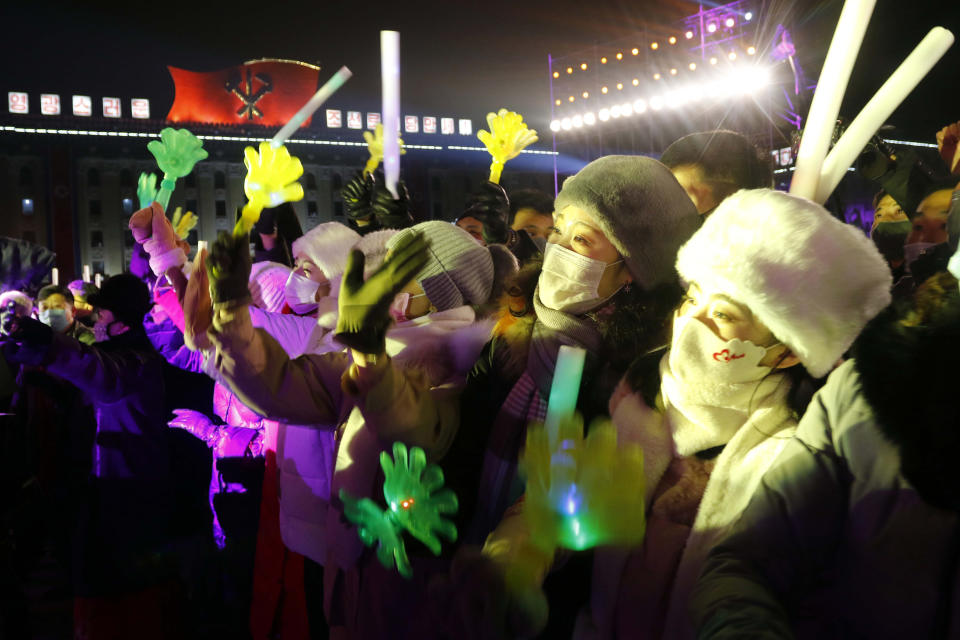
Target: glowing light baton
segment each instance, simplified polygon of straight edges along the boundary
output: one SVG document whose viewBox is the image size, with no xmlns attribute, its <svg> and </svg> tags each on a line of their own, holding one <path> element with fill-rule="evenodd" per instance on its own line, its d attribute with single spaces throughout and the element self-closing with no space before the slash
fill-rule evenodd
<svg viewBox="0 0 960 640">
<path fill-rule="evenodd" d="M 838 185 L 848 168 L 872 136 L 883 124 L 940 59 L 954 42 L 954 35 L 944 27 L 934 27 L 888 79 L 852 122 L 824 160 L 815 199 L 822 204 Z"/>
<path fill-rule="evenodd" d="M 400 166 L 399 162 L 400 90 L 400 46 L 399 33 L 395 31 L 381 31 L 382 114 L 383 130 L 383 158 L 385 185 L 396 200 L 399 196 L 396 185 L 399 179 Z"/>
<path fill-rule="evenodd" d="M 561 422 L 574 414 L 576 407 L 585 359 L 586 351 L 581 348 L 562 345 L 560 349 L 550 391 L 545 424 L 551 450 L 555 449 L 559 441 L 558 436 Z"/>
<path fill-rule="evenodd" d="M 798 151 L 793 177 L 789 193 L 812 199 L 816 196 L 822 163 L 827 153 L 841 103 L 876 0 L 846 0 L 821 72 Z"/>
<path fill-rule="evenodd" d="M 334 93 L 354 74 L 346 66 L 342 66 L 298 111 L 277 133 L 270 142 L 271 146 L 275 149 L 283 145 L 298 128 Z"/>
<path fill-rule="evenodd" d="M 59 284 L 59 272 L 58 268 L 54 267 L 51 272 L 51 282 L 54 286 Z"/>
<path fill-rule="evenodd" d="M 83 282 L 90 282 L 91 274 L 91 265 L 83 265 L 82 278 Z"/>
</svg>

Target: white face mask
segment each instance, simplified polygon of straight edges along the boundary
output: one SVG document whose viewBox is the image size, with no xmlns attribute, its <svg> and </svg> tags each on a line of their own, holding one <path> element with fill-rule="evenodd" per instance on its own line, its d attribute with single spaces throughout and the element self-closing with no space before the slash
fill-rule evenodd
<svg viewBox="0 0 960 640">
<path fill-rule="evenodd" d="M 410 300 L 416 298 L 423 297 L 427 294 L 412 295 L 407 292 L 401 292 L 396 295 L 389 309 L 389 313 L 397 324 L 405 322 L 410 319 L 406 316 L 409 306 Z"/>
<path fill-rule="evenodd" d="M 620 263 L 622 259 L 609 264 L 602 261 L 587 257 L 554 243 L 547 243 L 539 281 L 539 295 L 541 303 L 551 309 L 577 315 L 595 308 L 603 302 L 598 293 L 599 285 L 607 267 Z"/>
<path fill-rule="evenodd" d="M 302 315 L 310 313 L 317 308 L 316 294 L 321 284 L 310 279 L 296 272 L 291 272 L 285 285 L 284 291 L 285 301 L 290 308 L 297 314 Z"/>
<path fill-rule="evenodd" d="M 51 309 L 44 309 L 39 312 L 39 317 L 40 321 L 47 325 L 57 332 L 64 332 L 72 323 L 73 319 L 66 309 L 60 308 L 55 308 Z"/>
</svg>

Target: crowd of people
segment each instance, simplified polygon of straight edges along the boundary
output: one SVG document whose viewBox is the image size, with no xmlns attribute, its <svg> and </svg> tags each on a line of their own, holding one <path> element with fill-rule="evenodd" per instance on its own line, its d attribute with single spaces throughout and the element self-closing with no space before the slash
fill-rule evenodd
<svg viewBox="0 0 960 640">
<path fill-rule="evenodd" d="M 349 223 L 326 222 L 304 233 L 289 204 L 265 210 L 250 234 L 222 234 L 208 251 L 186 245 L 156 201 L 128 221 L 137 245 L 128 270 L 95 286 L 81 281 L 0 295 L 3 456 L 2 624 L 9 637 L 29 637 L 27 581 L 39 554 L 49 552 L 69 578 L 76 638 L 721 638 L 960 637 L 960 488 L 952 463 L 960 438 L 960 414 L 953 399 L 960 353 L 960 168 L 955 157 L 960 126 L 950 125 L 937 136 L 945 166 L 932 168 L 903 153 L 876 174 L 875 216 L 869 236 L 811 201 L 773 189 L 772 170 L 745 137 L 730 131 L 695 132 L 672 143 L 660 157 L 601 156 L 565 181 L 557 196 L 485 183 L 449 221 L 417 221 L 402 182 L 396 199 L 378 174 L 359 174 L 342 189 Z M 542 427 L 561 346 L 586 351 L 576 410 L 585 425 L 613 424 L 619 446 L 640 446 L 643 477 L 620 490 L 643 492 L 645 530 L 638 544 L 544 551 L 532 536 L 521 460 L 528 430 Z M 457 497 L 440 518 L 405 499 L 416 528 L 404 549 L 372 514 L 399 510 L 384 497 L 398 443 L 431 491 L 443 485 Z"/>
</svg>

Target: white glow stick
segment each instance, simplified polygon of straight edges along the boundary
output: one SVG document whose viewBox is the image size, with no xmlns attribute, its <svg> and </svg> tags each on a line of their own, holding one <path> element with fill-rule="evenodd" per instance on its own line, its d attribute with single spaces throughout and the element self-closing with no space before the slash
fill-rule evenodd
<svg viewBox="0 0 960 640">
<path fill-rule="evenodd" d="M 94 276 L 95 285 L 99 288 L 102 286 L 103 278 L 102 274 L 98 273 Z"/>
<path fill-rule="evenodd" d="M 797 155 L 790 193 L 811 199 L 815 197 L 822 163 L 827 154 L 840 106 L 876 0 L 846 0 L 825 60 L 807 118 Z"/>
<path fill-rule="evenodd" d="M 400 98 L 400 46 L 399 33 L 395 31 L 381 31 L 382 112 L 383 124 L 383 161 L 386 186 L 395 199 L 398 198 L 397 184 L 400 171 L 399 156 Z"/>
<path fill-rule="evenodd" d="M 58 268 L 54 267 L 51 272 L 51 282 L 54 286 L 59 284 L 59 272 Z"/>
<path fill-rule="evenodd" d="M 557 362 L 551 386 L 545 422 L 550 447 L 550 451 L 555 451 L 558 442 L 560 422 L 574 415 L 579 392 L 586 352 L 583 348 L 562 345 L 559 350 Z"/>
<path fill-rule="evenodd" d="M 954 41 L 953 33 L 944 28 L 935 26 L 888 79 L 852 122 L 827 156 L 823 164 L 815 199 L 822 204 L 838 185 L 851 164 L 874 134 L 947 51 Z"/>
<path fill-rule="evenodd" d="M 200 240 L 197 244 L 197 252 L 198 254 L 203 251 L 208 249 L 208 243 L 209 242 Z"/>
<path fill-rule="evenodd" d="M 319 89 L 277 133 L 271 140 L 271 145 L 274 149 L 282 146 L 299 127 L 334 93 L 352 76 L 352 72 L 344 65 Z"/>
<path fill-rule="evenodd" d="M 84 282 L 90 282 L 91 273 L 91 269 L 90 265 L 83 265 L 83 274 L 82 278 Z"/>
</svg>

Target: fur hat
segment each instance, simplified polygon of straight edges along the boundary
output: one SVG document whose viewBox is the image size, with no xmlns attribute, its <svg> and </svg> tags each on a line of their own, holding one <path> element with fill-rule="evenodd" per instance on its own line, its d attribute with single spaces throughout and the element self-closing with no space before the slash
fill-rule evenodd
<svg viewBox="0 0 960 640">
<path fill-rule="evenodd" d="M 33 307 L 33 300 L 24 293 L 16 290 L 9 290 L 0 294 L 0 310 L 4 309 L 11 300 L 15 304 L 18 312 L 26 314 L 29 314 Z"/>
<path fill-rule="evenodd" d="M 690 238 L 700 223 L 700 217 L 690 198 L 668 169 L 656 160 L 642 156 L 606 156 L 593 161 L 576 174 L 565 181 L 556 201 L 556 212 L 561 213 L 567 206 L 576 206 L 591 214 L 622 256 L 629 271 L 639 285 L 646 288 L 676 279 L 674 265 L 678 248 Z"/>
<path fill-rule="evenodd" d="M 421 286 L 432 304 L 441 311 L 464 305 L 481 305 L 489 300 L 493 288 L 495 271 L 490 251 L 476 242 L 470 234 L 449 222 L 439 221 L 428 221 L 400 231 L 387 242 L 388 251 L 403 238 L 413 233 L 420 233 L 426 241 L 429 255 L 427 264 L 416 274 L 415 279 Z"/>
<path fill-rule="evenodd" d="M 320 268 L 329 280 L 343 273 L 350 250 L 361 237 L 357 233 L 345 225 L 335 222 L 329 222 L 318 225 L 294 241 L 291 248 L 295 260 L 303 257 L 308 259 Z"/>
<path fill-rule="evenodd" d="M 269 312 L 279 312 L 283 307 L 285 300 L 285 286 L 292 270 L 283 264 L 267 261 L 261 261 L 252 265 L 248 286 L 254 303 L 258 307 Z"/>
<path fill-rule="evenodd" d="M 882 256 L 863 232 L 832 217 L 823 207 L 805 199 L 769 189 L 741 190 L 723 201 L 698 232 L 679 251 L 676 267 L 684 281 L 722 292 L 748 307 L 757 319 L 796 355 L 814 378 L 826 375 L 851 345 L 866 323 L 891 302 L 892 276 Z"/>
<path fill-rule="evenodd" d="M 399 231 L 395 229 L 384 229 L 368 233 L 363 236 L 356 242 L 352 248 L 359 250 L 364 254 L 365 259 L 364 278 L 369 278 L 384 262 L 388 250 L 387 243 Z"/>
</svg>

